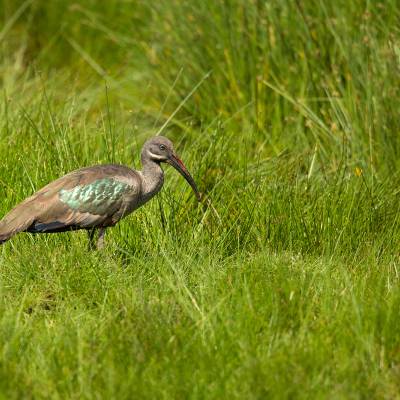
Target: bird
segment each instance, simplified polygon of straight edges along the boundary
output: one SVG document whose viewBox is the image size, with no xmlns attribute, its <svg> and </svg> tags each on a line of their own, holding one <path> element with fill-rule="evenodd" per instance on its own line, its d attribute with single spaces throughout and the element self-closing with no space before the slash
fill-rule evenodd
<svg viewBox="0 0 400 400">
<path fill-rule="evenodd" d="M 112 227 L 122 219 L 147 202 L 161 190 L 164 182 L 164 172 L 160 163 L 167 163 L 174 167 L 185 179 L 190 184 L 199 202 L 201 197 L 194 180 L 184 164 L 177 155 L 171 142 L 168 138 L 161 136 L 155 136 L 144 143 L 141 152 L 141 160 L 142 170 L 138 171 L 124 165 L 116 164 L 96 165 L 75 170 L 53 181 L 17 205 L 0 220 L 0 244 L 4 243 L 18 233 L 22 232 L 39 233 L 53 233 L 80 230 L 87 230 L 89 238 L 89 247 L 100 249 L 104 247 L 104 236 L 107 228 Z M 99 234 L 95 241 L 95 233 Z"/>
</svg>

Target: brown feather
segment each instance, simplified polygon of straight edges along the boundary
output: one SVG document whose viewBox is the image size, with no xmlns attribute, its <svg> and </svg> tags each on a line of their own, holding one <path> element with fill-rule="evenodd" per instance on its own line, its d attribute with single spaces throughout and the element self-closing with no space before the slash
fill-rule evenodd
<svg viewBox="0 0 400 400">
<path fill-rule="evenodd" d="M 59 232 L 63 230 L 78 229 L 89 229 L 93 227 L 108 226 L 112 226 L 124 215 L 123 208 L 125 207 L 122 200 L 118 202 L 117 209 L 113 208 L 111 213 L 102 214 L 102 215 L 74 210 L 60 200 L 59 193 L 61 189 L 67 190 L 82 185 L 86 185 L 103 178 L 110 178 L 124 182 L 129 182 L 134 192 L 139 193 L 141 183 L 137 172 L 127 167 L 120 165 L 101 165 L 83 168 L 72 172 L 50 183 L 12 209 L 0 222 L 0 243 L 6 241 L 17 233 L 25 231 L 35 232 L 35 226 L 50 225 L 55 222 L 61 223 L 54 230 L 50 229 L 44 232 Z M 118 214 L 119 211 L 120 217 L 116 220 L 112 218 L 114 214 Z"/>
</svg>

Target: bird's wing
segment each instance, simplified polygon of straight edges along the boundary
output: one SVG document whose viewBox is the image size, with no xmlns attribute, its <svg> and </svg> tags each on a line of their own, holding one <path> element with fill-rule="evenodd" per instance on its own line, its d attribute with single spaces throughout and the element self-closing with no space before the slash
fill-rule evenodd
<svg viewBox="0 0 400 400">
<path fill-rule="evenodd" d="M 141 188 L 141 180 L 136 172 L 126 167 L 118 165 L 101 165 L 99 166 L 89 167 L 74 171 L 50 183 L 10 211 L 0 224 L 0 236 L 2 227 L 12 230 L 16 232 L 26 230 L 33 232 L 40 232 L 63 231 L 71 228 L 76 229 L 112 225 L 116 222 L 111 217 L 125 207 L 124 201 L 127 195 L 134 198 L 135 194 L 139 195 Z"/>
</svg>

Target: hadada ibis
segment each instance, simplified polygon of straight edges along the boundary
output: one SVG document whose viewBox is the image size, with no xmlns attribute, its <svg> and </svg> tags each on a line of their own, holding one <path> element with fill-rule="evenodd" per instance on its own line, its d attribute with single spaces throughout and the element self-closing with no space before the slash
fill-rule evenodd
<svg viewBox="0 0 400 400">
<path fill-rule="evenodd" d="M 101 249 L 104 245 L 104 236 L 106 228 L 114 226 L 120 220 L 148 201 L 159 192 L 163 185 L 164 179 L 164 174 L 160 164 L 164 162 L 169 164 L 179 171 L 193 189 L 200 202 L 200 195 L 193 179 L 183 163 L 176 154 L 170 140 L 161 136 L 157 136 L 145 142 L 141 152 L 142 171 L 136 171 L 126 166 L 114 164 L 93 166 L 76 170 L 50 183 L 15 207 L 0 221 L 0 245 L 19 232 L 44 233 L 50 233 L 84 229 L 89 232 L 90 245 L 94 244 L 94 231 L 98 231 L 97 247 Z"/>
</svg>

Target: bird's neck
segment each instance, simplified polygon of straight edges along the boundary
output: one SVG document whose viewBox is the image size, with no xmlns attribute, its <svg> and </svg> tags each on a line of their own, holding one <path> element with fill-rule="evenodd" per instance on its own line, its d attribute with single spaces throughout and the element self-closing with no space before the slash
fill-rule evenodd
<svg viewBox="0 0 400 400">
<path fill-rule="evenodd" d="M 145 159 L 142 158 L 142 171 L 141 171 L 143 179 L 142 183 L 142 187 L 143 195 L 150 198 L 157 194 L 161 188 L 163 184 L 164 180 L 164 173 L 159 163 L 155 162 L 151 160 Z"/>
</svg>

